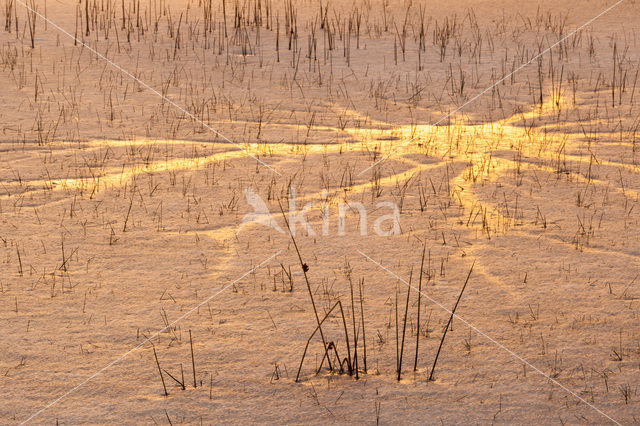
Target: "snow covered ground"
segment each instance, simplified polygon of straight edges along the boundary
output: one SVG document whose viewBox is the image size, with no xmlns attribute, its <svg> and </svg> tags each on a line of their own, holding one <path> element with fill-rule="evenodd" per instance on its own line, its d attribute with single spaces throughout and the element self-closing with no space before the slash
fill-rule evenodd
<svg viewBox="0 0 640 426">
<path fill-rule="evenodd" d="M 639 225 L 640 47 L 640 9 L 636 1 L 490 2 L 322 1 L 48 1 L 3 0 L 0 39 L 0 423 L 328 423 L 635 423 L 640 421 Z M 312 338 L 297 382 L 296 378 L 307 341 L 326 314 L 340 300 L 343 313 L 336 307 L 321 325 L 333 370 L 329 370 L 320 333 Z M 441 348 L 433 378 L 428 380 L 445 328 L 470 270 L 471 274 Z M 403 352 L 401 377 L 398 381 L 398 353 Z M 358 377 L 348 371 L 358 358 Z M 291 238 L 283 214 L 296 232 Z"/>
</svg>

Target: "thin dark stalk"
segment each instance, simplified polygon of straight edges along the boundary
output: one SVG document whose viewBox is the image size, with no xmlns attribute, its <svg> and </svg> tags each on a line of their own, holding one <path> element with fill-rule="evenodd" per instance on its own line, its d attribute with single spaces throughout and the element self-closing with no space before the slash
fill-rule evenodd
<svg viewBox="0 0 640 426">
<path fill-rule="evenodd" d="M 363 354 L 364 368 L 364 372 L 367 373 L 367 360 L 366 343 L 365 324 L 364 319 L 363 300 L 363 296 L 364 278 L 360 281 L 359 292 L 360 299 L 361 315 L 362 329 L 363 335 L 362 333 L 363 343 Z"/>
<path fill-rule="evenodd" d="M 196 374 L 195 361 L 193 347 L 193 343 L 191 330 L 189 330 L 190 344 L 191 354 L 192 366 L 193 376 L 193 380 L 194 388 L 198 387 L 197 386 L 196 379 Z"/>
<path fill-rule="evenodd" d="M 396 353 L 396 371 L 398 371 L 399 367 L 398 360 L 399 362 L 399 332 L 398 311 L 398 289 L 396 285 L 396 289 L 395 312 L 395 321 Z"/>
<path fill-rule="evenodd" d="M 308 265 L 303 262 L 301 255 L 287 219 L 281 204 L 279 200 L 279 205 L 280 209 L 296 251 L 306 282 L 308 291 L 311 301 L 314 313 L 321 337 L 325 353 L 327 356 L 327 361 L 329 366 L 329 370 L 333 371 L 332 365 L 328 353 L 328 349 L 325 337 L 322 329 L 321 324 L 311 288 L 311 286 L 307 275 Z"/>
<path fill-rule="evenodd" d="M 167 391 L 166 386 L 162 372 L 162 370 L 160 366 L 155 348 L 156 347 L 152 347 L 155 359 L 157 366 L 161 379 L 164 391 L 165 396 L 167 396 L 169 395 Z"/>
<path fill-rule="evenodd" d="M 184 384 L 184 382 L 182 382 L 176 378 L 170 373 L 165 369 L 162 369 L 165 373 L 177 383 L 178 383 L 184 391 L 186 388 Z"/>
<path fill-rule="evenodd" d="M 345 337 L 347 350 L 347 354 L 348 358 L 347 357 L 349 375 L 353 375 L 353 365 L 351 357 L 351 353 L 349 339 L 347 326 L 343 308 L 341 302 L 340 305 L 339 305 L 343 323 L 345 333 Z"/>
<path fill-rule="evenodd" d="M 352 314 L 352 321 L 354 337 L 354 367 L 356 379 L 359 379 L 358 366 L 358 350 L 357 352 L 358 346 L 357 341 L 356 322 L 355 315 L 356 317 L 354 298 L 352 279 L 349 279 L 350 289 L 351 300 Z"/>
<path fill-rule="evenodd" d="M 402 364 L 406 330 L 406 326 L 408 314 L 408 310 L 410 295 L 411 286 L 412 278 L 412 270 L 411 272 L 409 282 L 406 299 L 405 310 L 403 322 L 402 339 L 400 349 L 400 353 L 398 363 L 397 380 L 399 381 L 401 380 Z"/>
<path fill-rule="evenodd" d="M 320 325 L 324 322 L 338 304 L 342 303 L 338 300 L 331 308 L 323 318 L 320 323 L 315 329 L 307 341 L 300 363 L 297 375 L 295 381 L 298 382 L 302 366 L 308 349 L 310 343 L 316 332 L 320 329 Z M 327 355 L 325 352 L 322 362 Z"/>
<path fill-rule="evenodd" d="M 132 194 L 131 198 L 127 213 L 125 219 L 122 232 L 126 232 L 127 225 L 131 211 L 133 202 L 133 196 Z"/>
<path fill-rule="evenodd" d="M 187 388 L 184 385 L 185 382 L 186 384 L 184 377 L 184 373 L 183 364 L 181 363 L 180 362 L 181 376 L 183 386 L 183 390 Z"/>
<path fill-rule="evenodd" d="M 465 289 L 470 278 L 475 262 L 474 262 L 471 267 L 457 300 L 451 312 L 451 314 L 444 330 L 434 361 L 429 378 L 429 382 L 433 380 L 433 376 L 439 355 L 443 345 L 447 332 L 452 321 L 454 317 L 457 307 Z"/>
<path fill-rule="evenodd" d="M 342 359 L 339 355 L 337 350 L 337 346 L 332 342 L 330 342 L 329 345 L 329 349 L 333 348 L 337 360 L 340 366 L 340 371 L 338 372 L 342 373 L 344 372 L 344 368 L 343 366 L 345 362 L 349 363 L 347 358 Z"/>
<path fill-rule="evenodd" d="M 421 303 L 422 283 L 423 271 L 425 255 L 426 248 L 426 244 L 425 242 L 423 249 L 420 270 L 419 278 L 418 297 L 417 318 L 416 339 L 416 346 L 414 364 L 414 371 L 416 371 L 417 367 L 419 351 L 420 323 Z"/>
<path fill-rule="evenodd" d="M 19 263 L 19 275 L 22 276 L 23 276 L 23 268 L 22 264 L 21 257 L 18 245 L 16 243 L 16 250 Z"/>
</svg>

